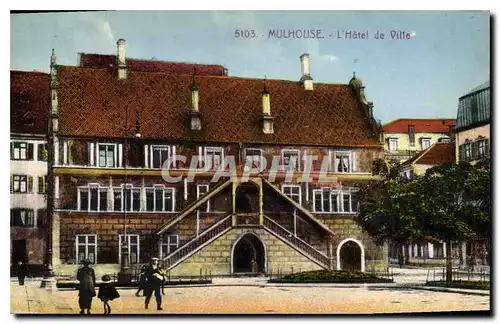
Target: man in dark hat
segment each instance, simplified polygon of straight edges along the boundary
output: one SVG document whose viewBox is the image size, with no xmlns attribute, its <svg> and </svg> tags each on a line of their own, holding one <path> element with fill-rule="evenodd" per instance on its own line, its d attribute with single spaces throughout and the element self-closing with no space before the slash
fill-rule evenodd
<svg viewBox="0 0 500 324">
<path fill-rule="evenodd" d="M 93 269 L 88 266 L 92 263 L 87 259 L 82 262 L 84 266 L 78 270 L 77 275 L 77 279 L 79 282 L 78 288 L 79 290 L 79 305 L 81 310 L 79 314 L 84 314 L 84 310 L 86 309 L 88 314 L 90 314 L 91 305 L 93 297 L 96 296 L 95 289 L 96 278 L 95 277 L 95 273 Z"/>
<path fill-rule="evenodd" d="M 146 296 L 145 301 L 145 308 L 148 309 L 148 306 L 153 293 L 155 293 L 155 297 L 157 304 L 157 310 L 163 310 L 161 306 L 162 306 L 161 288 L 163 277 L 160 272 L 159 263 L 159 258 L 153 257 L 149 266 L 146 271 L 146 287 L 144 290 Z"/>
</svg>

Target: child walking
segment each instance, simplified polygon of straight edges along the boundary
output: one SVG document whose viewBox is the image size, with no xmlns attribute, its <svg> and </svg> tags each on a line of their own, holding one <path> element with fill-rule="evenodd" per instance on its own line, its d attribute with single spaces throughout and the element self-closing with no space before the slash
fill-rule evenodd
<svg viewBox="0 0 500 324">
<path fill-rule="evenodd" d="M 104 304 L 104 314 L 110 314 L 111 312 L 111 308 L 108 302 L 112 300 L 120 297 L 120 296 L 113 284 L 110 281 L 111 279 L 109 275 L 104 275 L 102 278 L 102 283 L 100 286 L 98 294 L 98 298 L 102 300 Z"/>
</svg>

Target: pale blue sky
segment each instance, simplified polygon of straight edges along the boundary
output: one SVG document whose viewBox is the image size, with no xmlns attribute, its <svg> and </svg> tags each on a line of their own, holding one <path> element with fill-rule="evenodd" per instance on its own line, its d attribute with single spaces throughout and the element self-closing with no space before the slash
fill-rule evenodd
<svg viewBox="0 0 500 324">
<path fill-rule="evenodd" d="M 374 115 L 384 123 L 397 118 L 456 118 L 458 97 L 490 78 L 490 18 L 488 12 L 402 11 L 398 12 L 348 11 L 233 11 L 177 12 L 155 11 L 122 12 L 61 13 L 11 15 L 11 69 L 49 71 L 50 49 L 54 47 L 60 65 L 77 65 L 77 52 L 112 54 L 116 53 L 116 40 L 123 37 L 127 42 L 127 57 L 222 64 L 229 69 L 229 75 L 251 77 L 296 80 L 300 78 L 299 56 L 306 51 L 311 54 L 311 75 L 317 82 L 348 83 L 353 71 L 363 80 L 368 100 L 375 101 Z M 267 34 L 270 29 L 321 29 L 326 38 L 317 40 L 291 39 L 271 39 L 261 36 L 257 39 L 234 39 L 234 29 L 255 29 L 258 35 Z M 377 30 L 386 33 L 392 30 L 414 31 L 415 35 L 409 40 L 341 40 L 327 36 L 339 30 L 368 31 L 371 39 Z"/>
</svg>

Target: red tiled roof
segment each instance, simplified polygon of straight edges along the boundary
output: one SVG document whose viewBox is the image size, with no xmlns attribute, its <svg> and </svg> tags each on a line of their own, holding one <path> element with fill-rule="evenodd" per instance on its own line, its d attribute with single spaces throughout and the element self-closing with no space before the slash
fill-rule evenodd
<svg viewBox="0 0 500 324">
<path fill-rule="evenodd" d="M 65 66 L 60 66 L 58 74 L 59 82 L 59 133 L 64 136 L 117 137 L 135 134 L 136 109 L 139 113 L 141 138 L 153 139 L 222 142 L 271 143 L 276 144 L 347 146 L 380 146 L 364 109 L 350 85 L 315 84 L 313 91 L 306 91 L 297 81 L 267 80 L 266 86 L 271 95 L 271 113 L 274 118 L 274 134 L 263 134 L 262 129 L 262 93 L 265 80 L 231 77 L 197 76 L 196 80 L 199 91 L 199 103 L 202 125 L 202 131 L 190 131 L 187 117 L 191 106 L 191 92 L 192 76 L 160 73 L 149 73 L 129 71 L 125 81 L 117 80 L 116 71 Z M 128 113 L 126 133 L 123 127 Z"/>
<path fill-rule="evenodd" d="M 196 69 L 198 75 L 210 75 L 221 76 L 225 75 L 224 67 L 221 65 L 175 62 L 173 62 L 127 58 L 127 63 L 129 71 L 146 72 L 158 72 L 182 74 L 193 74 L 194 69 Z M 89 68 L 116 68 L 116 55 L 88 54 L 80 53 L 80 67 Z"/>
<path fill-rule="evenodd" d="M 449 133 L 449 126 L 455 126 L 456 122 L 456 119 L 398 119 L 384 125 L 382 130 L 386 133 L 408 133 L 408 126 L 412 125 L 415 126 L 415 133 Z"/>
<path fill-rule="evenodd" d="M 11 71 L 10 74 L 11 91 L 10 96 L 10 133 L 35 134 L 46 134 L 48 129 L 48 121 L 50 110 L 50 80 L 49 75 L 45 73 L 35 72 Z"/>
<path fill-rule="evenodd" d="M 451 142 L 438 142 L 433 145 L 427 149 L 421 152 L 405 162 L 405 165 L 415 164 L 426 165 L 440 165 L 455 162 L 455 143 Z"/>
</svg>

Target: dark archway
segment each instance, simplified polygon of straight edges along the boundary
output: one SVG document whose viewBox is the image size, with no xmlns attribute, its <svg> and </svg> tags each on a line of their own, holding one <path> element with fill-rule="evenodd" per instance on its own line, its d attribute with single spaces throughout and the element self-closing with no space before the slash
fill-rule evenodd
<svg viewBox="0 0 500 324">
<path fill-rule="evenodd" d="M 250 274 L 265 273 L 265 249 L 263 243 L 253 234 L 249 233 L 244 235 L 236 244 L 233 249 L 232 261 L 233 265 L 233 274 Z"/>
<path fill-rule="evenodd" d="M 362 259 L 360 246 L 354 241 L 347 241 L 341 246 L 340 251 L 340 270 L 357 270 L 361 271 L 362 269 L 361 263 Z"/>
<path fill-rule="evenodd" d="M 236 190 L 235 209 L 236 213 L 259 213 L 259 188 L 254 183 L 248 182 L 247 183 L 243 183 L 238 186 Z"/>
</svg>

